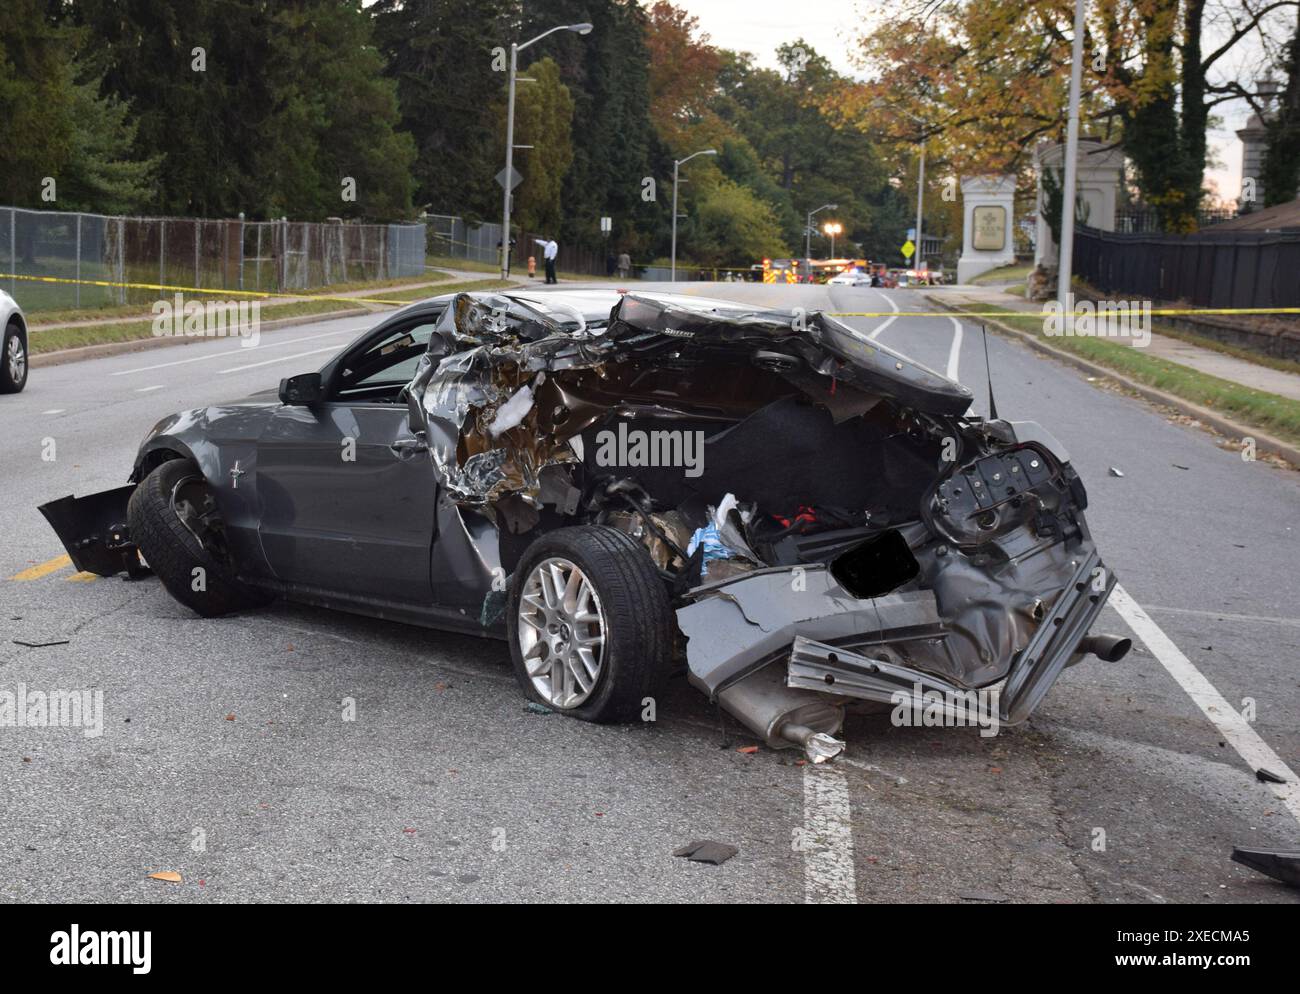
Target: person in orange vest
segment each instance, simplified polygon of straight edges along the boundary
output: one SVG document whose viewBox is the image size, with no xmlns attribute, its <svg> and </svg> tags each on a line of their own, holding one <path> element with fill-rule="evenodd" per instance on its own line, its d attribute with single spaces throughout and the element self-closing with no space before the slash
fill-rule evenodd
<svg viewBox="0 0 1300 994">
<path fill-rule="evenodd" d="M 531 279 L 535 278 L 536 270 L 536 260 L 535 256 L 530 254 L 527 261 L 528 276 Z"/>
</svg>

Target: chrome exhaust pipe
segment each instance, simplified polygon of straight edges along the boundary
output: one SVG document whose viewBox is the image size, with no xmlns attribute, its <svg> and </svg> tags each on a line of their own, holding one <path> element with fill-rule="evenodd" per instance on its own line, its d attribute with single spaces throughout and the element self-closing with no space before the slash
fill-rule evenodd
<svg viewBox="0 0 1300 994">
<path fill-rule="evenodd" d="M 1118 662 L 1124 658 L 1132 647 L 1132 641 L 1128 638 L 1109 635 L 1089 635 L 1079 642 L 1078 653 L 1083 654 L 1093 654 L 1105 662 L 1112 663 Z"/>
<path fill-rule="evenodd" d="M 842 728 L 844 713 L 842 704 L 829 700 L 826 694 L 787 687 L 784 682 L 784 665 L 773 662 L 720 691 L 717 696 L 720 705 L 770 747 L 776 749 L 800 747 L 810 762 L 818 764 L 832 760 L 844 750 L 846 744 L 833 736 Z"/>
</svg>

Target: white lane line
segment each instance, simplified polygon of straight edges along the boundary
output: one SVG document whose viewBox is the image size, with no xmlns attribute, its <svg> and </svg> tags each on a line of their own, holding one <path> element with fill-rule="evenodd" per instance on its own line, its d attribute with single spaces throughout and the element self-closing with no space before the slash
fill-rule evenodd
<svg viewBox="0 0 1300 994">
<path fill-rule="evenodd" d="M 63 413 L 65 409 L 50 409 L 42 412 L 43 415 L 54 415 L 58 414 Z"/>
<path fill-rule="evenodd" d="M 878 296 L 882 297 L 895 313 L 889 317 L 880 325 L 867 335 L 868 340 L 874 340 L 895 320 L 899 310 L 897 305 L 892 298 L 885 294 L 878 291 L 873 291 Z"/>
<path fill-rule="evenodd" d="M 958 382 L 958 375 L 960 356 L 960 349 L 963 337 L 963 330 L 959 321 L 954 317 L 950 317 L 954 327 L 954 333 L 947 364 L 947 378 Z"/>
<path fill-rule="evenodd" d="M 292 360 L 325 352 L 337 352 L 337 346 L 329 346 L 324 348 L 283 356 L 248 364 L 223 369 L 218 371 L 218 375 L 258 368 L 270 364 Z"/>
<path fill-rule="evenodd" d="M 164 388 L 164 384 L 158 384 L 144 387 L 136 388 L 135 392 L 145 393 Z"/>
<path fill-rule="evenodd" d="M 224 350 L 218 352 L 167 362 L 113 372 L 110 376 L 120 376 L 170 367 L 218 358 L 229 358 L 234 350 Z M 296 345 L 300 343 L 324 338 L 355 334 L 355 329 L 343 331 L 338 331 L 309 336 L 257 346 L 264 349 Z"/>
<path fill-rule="evenodd" d="M 1122 586 L 1116 585 L 1108 601 L 1148 649 L 1192 699 L 1222 736 L 1240 755 L 1252 772 L 1264 767 L 1285 779 L 1285 784 L 1265 784 L 1300 822 L 1300 788 L 1297 784 L 1297 776 L 1178 648 Z"/>
<path fill-rule="evenodd" d="M 1231 613 L 1225 612 L 1152 605 L 1148 605 L 1145 609 L 1149 612 L 1178 614 L 1195 617 L 1200 617 L 1217 621 L 1233 621 L 1245 623 L 1260 623 L 1294 627 L 1300 627 L 1300 618 L 1281 617 Z"/>
<path fill-rule="evenodd" d="M 812 904 L 841 904 L 857 902 L 854 856 L 847 780 L 842 772 L 830 766 L 810 764 L 804 768 L 805 837 L 802 842 L 805 864 L 805 902 Z"/>
</svg>

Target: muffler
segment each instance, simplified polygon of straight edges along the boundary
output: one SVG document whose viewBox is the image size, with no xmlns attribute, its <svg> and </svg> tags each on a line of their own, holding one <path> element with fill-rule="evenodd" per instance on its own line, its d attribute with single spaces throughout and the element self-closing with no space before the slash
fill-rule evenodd
<svg viewBox="0 0 1300 994">
<path fill-rule="evenodd" d="M 1132 639 L 1110 635 L 1089 635 L 1080 641 L 1077 651 L 1080 654 L 1093 654 L 1105 662 L 1112 663 L 1122 660 L 1132 648 Z"/>
<path fill-rule="evenodd" d="M 785 664 L 779 661 L 768 665 L 718 692 L 718 701 L 723 707 L 770 747 L 776 749 L 802 747 L 810 762 L 822 763 L 835 758 L 845 749 L 845 743 L 833 736 L 843 726 L 844 706 L 829 702 L 824 694 L 785 686 Z"/>
</svg>

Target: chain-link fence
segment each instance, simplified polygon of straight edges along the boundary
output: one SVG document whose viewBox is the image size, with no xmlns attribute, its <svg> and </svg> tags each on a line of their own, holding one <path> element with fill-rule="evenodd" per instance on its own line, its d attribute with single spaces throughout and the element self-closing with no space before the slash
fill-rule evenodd
<svg viewBox="0 0 1300 994">
<path fill-rule="evenodd" d="M 462 259 L 500 265 L 501 224 L 488 222 L 470 224 L 458 215 L 426 215 L 428 226 L 428 253 L 433 256 L 455 259 Z M 612 267 L 601 253 L 585 247 L 560 243 L 556 268 L 572 274 L 611 275 Z M 516 230 L 511 266 L 514 275 L 523 275 L 529 255 L 534 256 L 539 273 L 543 265 L 541 248 L 534 239 L 547 237 L 546 233 L 520 232 Z"/>
<path fill-rule="evenodd" d="M 149 288 L 159 286 L 198 290 L 231 290 L 289 292 L 345 283 L 424 275 L 426 233 L 424 224 L 369 224 L 119 217 L 0 208 L 0 284 L 28 311 L 146 303 L 172 291 Z M 59 282 L 43 282 L 22 277 L 53 278 Z"/>
</svg>

